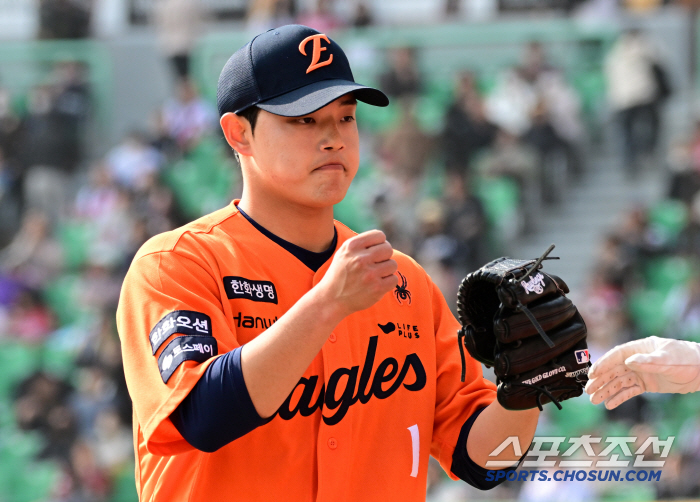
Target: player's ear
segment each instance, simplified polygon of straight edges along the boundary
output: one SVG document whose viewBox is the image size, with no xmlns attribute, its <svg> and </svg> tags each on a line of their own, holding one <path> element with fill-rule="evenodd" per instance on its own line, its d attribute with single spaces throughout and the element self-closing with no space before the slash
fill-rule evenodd
<svg viewBox="0 0 700 502">
<path fill-rule="evenodd" d="M 252 136 L 252 130 L 249 122 L 244 118 L 231 112 L 227 112 L 220 118 L 220 124 L 225 137 L 229 145 L 240 154 L 245 155 L 251 155 L 251 146 L 249 141 Z"/>
</svg>

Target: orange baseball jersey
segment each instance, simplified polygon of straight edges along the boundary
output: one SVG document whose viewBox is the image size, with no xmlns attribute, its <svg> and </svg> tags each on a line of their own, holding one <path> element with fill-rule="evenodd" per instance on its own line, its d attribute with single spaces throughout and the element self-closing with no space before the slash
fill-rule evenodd
<svg viewBox="0 0 700 502">
<path fill-rule="evenodd" d="M 460 381 L 461 365 L 456 336 L 459 325 L 432 280 L 415 261 L 395 250 L 394 258 L 398 263 L 399 286 L 370 308 L 350 315 L 338 325 L 290 395 L 272 420 L 210 454 L 196 449 L 183 439 L 169 417 L 216 357 L 248 342 L 269 327 L 322 278 L 331 260 L 314 272 L 277 243 L 260 233 L 237 209 L 235 203 L 183 227 L 151 238 L 138 252 L 124 281 L 117 314 L 126 378 L 132 400 L 137 489 L 141 501 L 205 501 L 228 500 L 257 501 L 424 501 L 429 455 L 436 457 L 449 476 L 453 453 L 461 428 L 473 412 L 495 400 L 495 386 L 483 378 L 480 364 L 468 357 L 466 384 Z M 356 234 L 337 221 L 338 246 Z"/>
</svg>

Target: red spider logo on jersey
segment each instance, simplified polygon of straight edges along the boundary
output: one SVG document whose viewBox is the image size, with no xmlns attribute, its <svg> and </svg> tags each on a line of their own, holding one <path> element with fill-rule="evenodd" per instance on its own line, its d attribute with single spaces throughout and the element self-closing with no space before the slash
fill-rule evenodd
<svg viewBox="0 0 700 502">
<path fill-rule="evenodd" d="M 396 287 L 394 293 L 396 297 L 399 304 L 402 304 L 402 300 L 407 300 L 409 305 L 411 304 L 411 295 L 407 288 L 407 279 L 402 275 L 400 271 L 397 272 L 401 280 L 400 283 Z"/>
</svg>

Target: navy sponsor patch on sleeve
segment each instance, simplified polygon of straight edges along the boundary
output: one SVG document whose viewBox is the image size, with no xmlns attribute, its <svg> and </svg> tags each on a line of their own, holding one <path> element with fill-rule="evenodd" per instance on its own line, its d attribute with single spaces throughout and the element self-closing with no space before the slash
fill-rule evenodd
<svg viewBox="0 0 700 502">
<path fill-rule="evenodd" d="M 213 336 L 211 321 L 210 317 L 203 313 L 186 310 L 177 310 L 169 313 L 160 320 L 149 334 L 149 338 L 152 349 L 152 354 L 155 354 L 159 348 L 168 337 L 175 333 L 192 336 Z"/>
<path fill-rule="evenodd" d="M 165 348 L 161 353 L 158 359 L 158 365 L 160 373 L 165 384 L 168 381 L 177 367 L 185 361 L 189 360 L 193 360 L 201 363 L 218 354 L 218 346 L 215 337 L 189 336 L 180 336 L 173 339 Z"/>
<path fill-rule="evenodd" d="M 222 279 L 228 299 L 246 299 L 257 302 L 278 303 L 276 289 L 273 283 L 269 281 L 257 280 L 252 280 L 236 276 L 227 276 Z"/>
</svg>

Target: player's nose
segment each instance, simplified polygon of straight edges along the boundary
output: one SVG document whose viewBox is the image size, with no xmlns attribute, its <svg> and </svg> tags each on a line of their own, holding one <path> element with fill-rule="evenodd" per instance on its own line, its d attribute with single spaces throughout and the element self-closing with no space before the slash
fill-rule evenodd
<svg viewBox="0 0 700 502">
<path fill-rule="evenodd" d="M 322 150 L 331 151 L 341 150 L 345 146 L 343 138 L 337 123 L 329 121 L 329 123 L 325 123 L 324 132 L 322 143 Z"/>
</svg>

